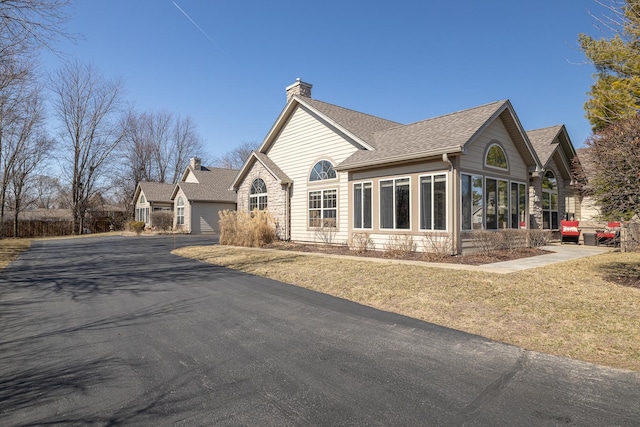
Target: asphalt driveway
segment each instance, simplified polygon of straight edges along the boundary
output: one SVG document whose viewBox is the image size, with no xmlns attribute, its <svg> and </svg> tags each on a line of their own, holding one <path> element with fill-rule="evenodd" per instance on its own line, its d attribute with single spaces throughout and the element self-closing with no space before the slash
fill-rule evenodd
<svg viewBox="0 0 640 427">
<path fill-rule="evenodd" d="M 638 425 L 640 421 L 640 374 L 601 367 L 524 350 L 262 278 L 170 255 L 172 248 L 212 241 L 205 237 L 115 237 L 40 241 L 0 274 L 0 426 L 43 425 L 258 425 L 263 426 L 338 425 Z"/>
</svg>

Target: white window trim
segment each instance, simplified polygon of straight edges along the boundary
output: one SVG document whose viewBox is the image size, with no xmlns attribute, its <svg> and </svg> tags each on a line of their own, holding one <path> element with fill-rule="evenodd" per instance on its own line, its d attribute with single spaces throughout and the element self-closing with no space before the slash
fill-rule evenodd
<svg viewBox="0 0 640 427">
<path fill-rule="evenodd" d="M 320 229 L 322 227 L 315 227 L 310 225 L 310 217 L 309 212 L 312 210 L 309 207 L 309 199 L 310 193 L 315 192 L 321 192 L 321 202 L 323 206 L 324 202 L 324 192 L 334 190 L 336 191 L 336 205 L 335 209 L 336 213 L 336 223 L 335 228 L 337 232 L 339 228 L 339 205 L 340 189 L 337 187 L 330 187 L 328 188 L 323 188 L 311 189 L 307 191 L 306 207 L 307 217 L 307 229 L 314 230 Z M 325 219 L 324 212 L 329 210 L 333 210 L 335 208 L 324 208 L 322 205 L 319 209 L 321 213 L 321 219 Z M 325 180 L 321 182 L 325 182 Z"/>
<path fill-rule="evenodd" d="M 184 198 L 180 197 L 179 196 L 176 206 L 176 225 L 185 225 L 185 205 Z M 180 200 L 182 200 L 182 205 L 179 205 Z M 182 222 L 181 223 L 180 218 L 182 218 Z M 181 212 L 181 208 L 182 210 L 182 215 Z"/>
<path fill-rule="evenodd" d="M 418 187 L 419 185 L 418 194 L 418 209 L 419 207 L 418 219 L 419 227 L 421 222 L 422 212 L 422 191 L 421 178 L 426 177 L 433 177 L 441 175 L 445 175 L 445 188 L 446 192 L 445 197 L 445 211 L 447 217 L 445 223 L 446 225 L 444 230 L 436 230 L 432 228 L 427 229 L 419 228 L 419 230 L 421 231 L 438 233 L 436 232 L 448 232 L 449 218 L 449 208 L 448 204 L 449 200 L 449 174 L 446 172 L 440 172 L 436 173 L 423 174 L 418 176 Z M 433 221 L 434 195 L 433 191 L 431 195 L 432 219 L 432 223 Z M 432 181 L 432 189 L 433 187 L 434 181 Z"/>
<path fill-rule="evenodd" d="M 374 188 L 373 181 L 362 181 L 360 182 L 354 182 L 352 187 L 354 196 L 355 198 L 355 185 L 362 185 L 362 196 L 364 196 L 364 184 L 370 183 L 371 185 L 371 227 L 355 227 L 355 225 L 353 227 L 354 230 L 373 230 L 373 223 L 374 225 L 373 219 L 374 205 L 373 200 Z M 362 222 L 364 225 L 364 202 L 362 198 L 361 203 L 361 216 Z M 353 222 L 355 223 L 355 217 Z"/>
<path fill-rule="evenodd" d="M 310 185 L 321 183 L 333 182 L 339 179 L 339 173 L 335 169 L 334 162 L 326 158 L 321 158 L 313 163 L 312 167 L 309 170 L 307 176 L 307 181 Z M 311 180 L 311 175 L 314 169 L 317 164 L 324 161 L 329 163 L 334 171 L 335 175 L 335 178 L 330 178 L 315 180 Z"/>
<path fill-rule="evenodd" d="M 412 181 L 411 176 L 399 176 L 401 177 L 385 178 L 379 180 L 378 203 L 378 211 L 380 209 L 382 182 L 387 181 L 393 181 L 393 222 L 394 226 L 391 228 L 386 228 L 382 226 L 382 216 L 379 211 L 379 230 L 395 230 L 405 232 L 413 230 L 413 215 L 411 215 L 412 209 Z M 396 224 L 396 180 L 402 180 L 407 178 L 409 181 L 409 228 L 406 229 L 402 228 L 396 228 L 395 224 Z"/>
<path fill-rule="evenodd" d="M 251 206 L 252 203 L 252 199 L 256 199 L 256 208 L 259 210 L 267 210 L 268 208 L 268 189 L 266 183 L 262 178 L 258 177 L 253 180 L 251 184 L 251 187 L 249 191 L 249 211 L 252 211 Z M 253 193 L 252 195 L 251 191 L 253 191 L 253 184 L 257 179 L 261 179 L 267 189 L 267 192 L 261 193 Z M 260 198 L 265 196 L 266 200 L 265 205 L 265 209 L 260 209 Z"/>
</svg>

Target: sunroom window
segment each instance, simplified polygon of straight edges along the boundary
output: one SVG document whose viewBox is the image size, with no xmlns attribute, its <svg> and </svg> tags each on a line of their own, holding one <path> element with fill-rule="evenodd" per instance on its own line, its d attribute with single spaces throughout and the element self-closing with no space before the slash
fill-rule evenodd
<svg viewBox="0 0 640 427">
<path fill-rule="evenodd" d="M 446 201 L 446 174 L 438 174 L 440 175 L 424 176 L 420 177 L 420 230 L 446 230 L 446 210 L 447 206 Z"/>
<path fill-rule="evenodd" d="M 409 178 L 400 178 L 398 179 L 386 180 L 380 181 L 380 227 L 383 229 L 410 229 L 410 182 Z"/>
<path fill-rule="evenodd" d="M 366 182 L 364 183 L 354 183 L 354 229 L 361 229 L 363 228 L 368 229 L 372 227 L 372 182 Z"/>
<path fill-rule="evenodd" d="M 559 225 L 558 220 L 558 185 L 557 180 L 552 171 L 547 171 L 543 177 L 542 186 L 542 202 L 543 224 L 543 229 L 558 229 Z"/>
</svg>

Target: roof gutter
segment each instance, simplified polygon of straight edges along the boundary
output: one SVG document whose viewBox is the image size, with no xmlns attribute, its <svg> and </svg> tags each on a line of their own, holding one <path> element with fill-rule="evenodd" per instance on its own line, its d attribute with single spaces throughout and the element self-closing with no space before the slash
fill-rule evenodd
<svg viewBox="0 0 640 427">
<path fill-rule="evenodd" d="M 360 169 L 366 169 L 384 165 L 388 165 L 412 161 L 426 160 L 432 158 L 441 157 L 445 163 L 452 165 L 449 160 L 449 155 L 462 154 L 465 147 L 460 146 L 445 150 L 447 151 L 437 150 L 420 153 L 414 153 L 414 154 L 389 157 L 375 161 L 362 161 L 346 166 L 338 165 L 333 168 L 337 171 L 350 171 Z M 447 160 L 444 159 L 446 155 Z"/>
</svg>

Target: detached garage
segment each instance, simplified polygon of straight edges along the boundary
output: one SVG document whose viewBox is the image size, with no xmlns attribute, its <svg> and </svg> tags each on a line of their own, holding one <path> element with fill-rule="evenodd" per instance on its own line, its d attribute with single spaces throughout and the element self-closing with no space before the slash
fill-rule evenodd
<svg viewBox="0 0 640 427">
<path fill-rule="evenodd" d="M 192 158 L 181 179 L 176 185 L 171 196 L 174 208 L 174 229 L 181 230 L 194 234 L 209 233 L 219 233 L 219 210 L 236 210 L 236 196 L 235 191 L 230 191 L 231 184 L 238 171 L 233 169 L 209 168 L 201 166 L 199 158 Z"/>
</svg>

